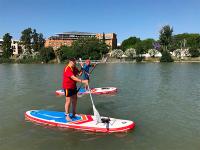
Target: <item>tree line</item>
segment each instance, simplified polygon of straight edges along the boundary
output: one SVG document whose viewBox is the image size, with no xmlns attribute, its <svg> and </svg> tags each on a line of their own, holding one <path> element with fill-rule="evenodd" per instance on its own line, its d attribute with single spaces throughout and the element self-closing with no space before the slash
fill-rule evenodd
<svg viewBox="0 0 200 150">
<path fill-rule="evenodd" d="M 37 33 L 36 29 L 27 28 L 21 32 L 21 35 L 19 45 L 20 45 L 22 49 L 22 53 L 20 54 L 20 58 L 17 62 L 44 62 L 46 63 L 56 58 L 58 62 L 63 62 L 67 60 L 68 58 L 72 57 L 86 59 L 86 58 L 95 59 L 101 59 L 104 55 L 108 53 L 109 49 L 109 45 L 108 47 L 105 43 L 104 37 L 103 40 L 97 40 L 99 39 L 93 37 L 89 38 L 81 38 L 73 42 L 71 46 L 62 46 L 59 48 L 55 50 L 51 47 L 46 47 L 44 46 L 45 40 L 42 33 Z M 12 58 L 13 50 L 11 46 L 11 44 L 12 36 L 8 33 L 6 33 L 3 37 L 3 45 L 2 43 L 3 54 L 1 58 L 8 59 Z"/>
<path fill-rule="evenodd" d="M 135 58 L 141 58 L 137 60 L 142 60 L 142 54 L 149 52 L 147 51 L 153 49 L 158 51 L 163 55 L 160 59 L 161 62 L 171 62 L 174 60 L 173 59 L 170 52 L 177 51 L 177 49 L 179 53 L 184 50 L 188 50 L 188 54 L 192 57 L 199 57 L 200 55 L 200 34 L 193 34 L 185 33 L 181 34 L 173 35 L 173 29 L 174 28 L 169 25 L 164 25 L 159 32 L 159 38 L 158 40 L 150 39 L 141 40 L 140 38 L 136 37 L 128 37 L 130 38 L 124 40 L 119 48 L 120 49 L 125 52 L 126 51 L 130 49 L 134 49 L 137 57 Z"/>
<path fill-rule="evenodd" d="M 86 59 L 88 58 L 92 59 L 97 60 L 101 59 L 104 55 L 108 53 L 109 49 L 109 48 L 103 40 L 102 41 L 97 39 L 98 38 L 92 37 L 88 37 L 90 38 L 83 38 L 77 39 L 77 40 L 73 42 L 71 46 L 61 46 L 60 48 L 56 50 L 61 61 L 64 61 L 71 57 Z"/>
<path fill-rule="evenodd" d="M 21 55 L 21 59 L 17 61 L 27 62 L 30 61 L 38 61 L 38 62 L 42 61 L 47 62 L 53 58 L 55 57 L 54 53 L 52 48 L 45 48 L 44 46 L 45 40 L 42 33 L 37 33 L 36 29 L 26 28 L 28 29 L 23 30 L 21 33 L 20 41 L 18 42 L 19 48 L 20 48 L 22 52 L 20 55 Z M 12 37 L 9 33 L 7 33 L 3 36 L 2 51 L 3 49 L 2 59 L 4 59 L 9 60 L 11 57 L 12 59 L 13 52 L 13 48 L 11 47 Z"/>
<path fill-rule="evenodd" d="M 41 61 L 46 63 L 52 60 L 57 59 L 58 62 L 65 62 L 68 58 L 72 57 L 86 59 L 86 58 L 95 59 L 101 59 L 110 51 L 112 52 L 109 46 L 105 42 L 105 34 L 102 40 L 93 37 L 89 38 L 81 38 L 73 42 L 71 46 L 62 46 L 56 50 L 51 47 L 44 47 L 45 40 L 42 33 L 37 33 L 36 29 L 28 28 L 21 32 L 21 35 L 19 45 L 21 46 L 22 50 L 19 61 L 32 61 L 41 62 Z M 157 40 L 151 38 L 142 40 L 138 37 L 134 36 L 124 40 L 117 50 L 114 51 L 114 56 L 118 57 L 125 54 L 132 59 L 134 58 L 138 61 L 143 61 L 143 54 L 147 53 L 152 53 L 153 57 L 156 53 L 156 51 L 160 52 L 163 55 L 160 59 L 161 62 L 174 62 L 170 52 L 175 52 L 178 54 L 183 50 L 187 50 L 191 57 L 200 57 L 200 34 L 193 34 L 185 33 L 181 34 L 173 35 L 173 28 L 169 25 L 164 25 L 159 32 L 159 39 Z M 3 54 L 1 58 L 9 59 L 12 58 L 13 50 L 11 44 L 12 36 L 7 32 L 3 37 L 3 45 L 2 43 Z"/>
</svg>

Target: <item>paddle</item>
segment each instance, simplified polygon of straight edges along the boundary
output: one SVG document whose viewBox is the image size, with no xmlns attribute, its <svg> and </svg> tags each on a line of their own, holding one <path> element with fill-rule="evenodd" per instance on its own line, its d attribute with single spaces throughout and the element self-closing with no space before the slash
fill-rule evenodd
<svg viewBox="0 0 200 150">
<path fill-rule="evenodd" d="M 77 91 L 78 93 L 82 85 L 82 83 L 81 83 Z M 79 59 L 79 60 L 82 64 L 82 59 L 80 58 Z M 80 67 L 82 68 L 82 66 Z M 83 69 L 81 69 L 81 70 L 82 70 Z M 86 72 L 86 71 L 85 70 L 85 72 Z"/>
<path fill-rule="evenodd" d="M 88 84 L 88 88 L 91 101 L 92 102 L 93 110 L 94 115 L 97 121 L 97 123 L 100 123 L 101 121 L 101 117 L 94 104 L 92 96 L 90 87 L 89 86 L 89 82 Z M 82 60 L 80 57 L 79 59 L 82 64 Z"/>
<path fill-rule="evenodd" d="M 97 62 L 91 70 L 89 74 L 90 75 L 97 65 Z"/>
<path fill-rule="evenodd" d="M 89 85 L 88 83 L 88 87 L 90 98 L 92 103 L 94 115 L 96 119 L 97 123 L 105 123 L 106 125 L 107 130 L 109 130 L 109 125 L 110 121 L 111 121 L 109 117 L 105 118 L 101 118 L 101 117 L 99 113 L 94 104 L 93 98 L 92 97 L 91 90 L 89 86 Z"/>
<path fill-rule="evenodd" d="M 94 115 L 96 118 L 97 123 L 103 122 L 101 120 L 101 117 L 94 104 L 91 92 L 89 85 L 88 83 L 88 87 L 90 98 L 92 103 Z"/>
</svg>

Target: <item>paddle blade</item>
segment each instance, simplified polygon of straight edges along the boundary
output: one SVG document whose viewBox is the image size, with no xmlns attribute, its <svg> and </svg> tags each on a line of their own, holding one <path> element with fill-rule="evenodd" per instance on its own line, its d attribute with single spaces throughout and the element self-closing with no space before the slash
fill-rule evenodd
<svg viewBox="0 0 200 150">
<path fill-rule="evenodd" d="M 96 119 L 96 120 L 98 123 L 101 122 L 101 117 L 99 113 L 93 104 L 93 109 L 94 115 Z"/>
</svg>

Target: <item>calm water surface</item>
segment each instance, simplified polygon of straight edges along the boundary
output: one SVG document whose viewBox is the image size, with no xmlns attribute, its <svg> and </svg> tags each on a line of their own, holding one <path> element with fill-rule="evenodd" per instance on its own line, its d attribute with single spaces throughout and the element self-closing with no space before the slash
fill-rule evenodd
<svg viewBox="0 0 200 150">
<path fill-rule="evenodd" d="M 116 86 L 119 90 L 118 94 L 113 96 L 93 96 L 95 103 L 101 115 L 125 119 L 132 120 L 137 124 L 133 131 L 126 133 L 108 134 L 84 132 L 67 129 L 61 129 L 37 125 L 24 120 L 24 112 L 31 109 L 43 109 L 60 111 L 64 111 L 64 97 L 56 97 L 54 92 L 61 87 L 61 76 L 64 65 L 35 65 L 3 64 L 0 65 L 0 150 L 36 150 L 41 149 L 56 150 L 81 150 L 85 149 L 89 150 L 100 149 L 130 150 L 134 149 L 139 150 L 189 150 L 200 150 L 200 65 L 196 63 L 168 64 L 150 64 L 106 64 L 98 65 L 93 73 L 91 81 L 91 87 Z M 89 96 L 84 96 L 79 99 L 78 108 L 78 113 L 92 114 L 92 109 Z"/>
</svg>

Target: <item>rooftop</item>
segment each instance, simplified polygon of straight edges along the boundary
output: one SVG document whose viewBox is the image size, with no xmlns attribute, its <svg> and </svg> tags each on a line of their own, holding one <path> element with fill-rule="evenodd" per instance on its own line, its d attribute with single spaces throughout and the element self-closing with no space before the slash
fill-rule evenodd
<svg viewBox="0 0 200 150">
<path fill-rule="evenodd" d="M 83 32 L 71 31 L 73 32 L 68 32 L 58 33 L 55 35 L 84 35 L 82 36 L 87 35 L 85 36 L 90 35 L 96 35 L 96 33 L 87 32 Z"/>
<path fill-rule="evenodd" d="M 84 32 L 79 32 L 74 31 L 70 32 L 66 32 L 58 33 L 53 36 L 52 36 L 47 39 L 54 40 L 66 40 L 68 39 L 75 40 L 81 37 L 95 37 L 96 35 L 96 33 Z"/>
</svg>

